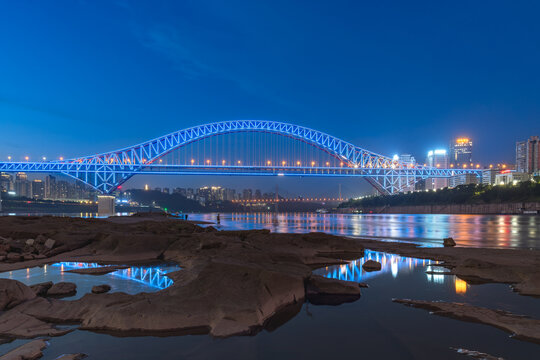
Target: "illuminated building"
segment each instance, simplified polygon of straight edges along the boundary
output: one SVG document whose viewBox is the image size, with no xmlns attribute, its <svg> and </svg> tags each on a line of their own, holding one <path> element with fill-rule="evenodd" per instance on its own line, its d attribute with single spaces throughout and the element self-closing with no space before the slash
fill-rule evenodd
<svg viewBox="0 0 540 360">
<path fill-rule="evenodd" d="M 53 176 L 49 175 L 45 177 L 44 184 L 44 198 L 47 199 L 56 199 L 57 195 L 56 190 L 56 178 Z"/>
<path fill-rule="evenodd" d="M 17 196 L 26 197 L 31 197 L 31 183 L 28 179 L 26 173 L 20 172 L 16 174 L 15 181 L 15 191 Z"/>
<path fill-rule="evenodd" d="M 33 180 L 31 185 L 32 191 L 32 198 L 35 199 L 44 199 L 45 197 L 45 192 L 44 183 L 42 180 L 36 179 L 37 180 Z"/>
<path fill-rule="evenodd" d="M 519 172 L 527 172 L 527 141 L 520 141 L 516 142 L 516 170 Z"/>
<path fill-rule="evenodd" d="M 251 200 L 253 198 L 252 191 L 251 189 L 243 189 L 242 195 L 242 199 L 245 200 Z"/>
<path fill-rule="evenodd" d="M 447 151 L 444 149 L 429 150 L 426 161 L 427 166 L 439 168 L 444 169 L 449 167 L 449 161 Z M 425 187 L 427 189 L 438 189 L 448 187 L 448 178 L 429 178 L 426 180 Z"/>
<path fill-rule="evenodd" d="M 517 172 L 510 170 L 504 170 L 497 174 L 496 177 L 496 185 L 509 185 L 511 184 L 516 185 L 517 183 L 530 180 L 530 175 L 526 173 Z"/>
<path fill-rule="evenodd" d="M 14 188 L 13 179 L 11 175 L 7 173 L 0 173 L 0 192 L 4 192 L 13 191 Z"/>
<path fill-rule="evenodd" d="M 460 166 L 463 164 L 468 164 L 472 163 L 472 150 L 473 144 L 471 139 L 462 137 L 456 139 L 453 143 L 450 144 L 450 163 L 456 166 Z"/>
<path fill-rule="evenodd" d="M 501 169 L 499 168 L 488 168 L 490 169 L 486 169 L 482 170 L 482 184 L 485 185 L 495 185 L 496 181 L 496 175 L 500 173 Z"/>
<path fill-rule="evenodd" d="M 540 138 L 537 136 L 531 136 L 528 140 L 522 141 L 516 143 L 516 168 L 518 172 L 527 173 L 531 174 L 539 170 L 540 170 Z"/>
<path fill-rule="evenodd" d="M 449 182 L 449 186 L 450 188 L 454 188 L 461 185 L 476 184 L 478 183 L 480 179 L 474 174 L 470 173 L 465 173 L 467 174 L 460 174 L 450 177 Z"/>
</svg>

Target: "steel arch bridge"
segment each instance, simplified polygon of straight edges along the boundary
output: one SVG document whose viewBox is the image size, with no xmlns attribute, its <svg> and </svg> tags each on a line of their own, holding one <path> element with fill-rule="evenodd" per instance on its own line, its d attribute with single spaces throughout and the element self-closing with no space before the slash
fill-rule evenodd
<svg viewBox="0 0 540 360">
<path fill-rule="evenodd" d="M 433 178 L 447 178 L 454 175 L 470 173 L 480 176 L 480 170 L 468 169 L 444 169 L 404 163 L 367 150 L 325 133 L 305 127 L 281 122 L 258 120 L 234 120 L 200 125 L 174 132 L 136 145 L 113 151 L 94 155 L 55 161 L 31 162 L 0 162 L 0 172 L 28 172 L 61 173 L 81 181 L 103 193 L 111 193 L 132 176 L 139 174 L 168 174 L 270 176 L 352 176 L 366 178 L 381 194 L 391 194 L 396 193 L 414 184 L 422 179 Z M 307 143 L 328 153 L 342 162 L 340 166 L 274 165 L 195 164 L 179 165 L 161 165 L 159 159 L 176 149 L 213 136 L 240 132 L 260 132 L 285 136 Z"/>
</svg>

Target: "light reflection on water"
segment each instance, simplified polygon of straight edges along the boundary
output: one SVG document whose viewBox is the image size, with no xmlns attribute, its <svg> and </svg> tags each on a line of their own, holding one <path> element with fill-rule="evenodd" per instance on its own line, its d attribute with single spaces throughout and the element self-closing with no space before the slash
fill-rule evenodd
<svg viewBox="0 0 540 360">
<path fill-rule="evenodd" d="M 425 244 L 440 245 L 444 237 L 453 237 L 459 246 L 506 248 L 531 248 L 540 249 L 540 217 L 532 215 L 461 215 L 427 214 L 329 214 L 303 213 L 280 213 L 276 216 L 272 213 L 244 213 L 236 213 L 220 214 L 221 229 L 257 229 L 264 228 L 283 233 L 300 233 L 317 231 L 338 235 L 417 242 Z M 218 214 L 190 214 L 188 219 L 215 222 Z"/>
<path fill-rule="evenodd" d="M 172 270 L 178 270 L 179 268 L 174 266 L 165 268 L 155 266 L 153 267 L 129 267 L 125 269 L 120 269 L 110 273 L 108 275 L 142 283 L 143 284 L 159 289 L 164 289 L 172 285 L 173 281 L 168 277 L 164 275 Z M 66 270 L 103 267 L 106 265 L 101 265 L 97 263 L 71 262 L 61 262 L 59 263 L 52 264 L 52 266 L 59 266 L 62 272 Z"/>
<path fill-rule="evenodd" d="M 104 275 L 95 275 L 71 273 L 67 270 L 87 268 L 101 267 L 105 266 L 96 263 L 70 262 L 63 262 L 43 266 L 16 270 L 0 273 L 0 278 L 5 278 L 17 280 L 27 285 L 31 285 L 47 281 L 58 282 L 74 282 L 77 286 L 77 294 L 66 299 L 74 299 L 79 298 L 85 294 L 90 292 L 94 285 L 108 284 L 112 287 L 111 292 L 121 291 L 130 294 L 136 294 L 142 292 L 152 292 L 164 289 L 172 285 L 173 281 L 165 274 L 181 269 L 175 265 L 133 266 L 124 269 L 120 269 Z"/>
<path fill-rule="evenodd" d="M 452 275 L 443 275 L 430 272 L 441 272 L 445 270 L 436 264 L 439 262 L 426 259 L 413 258 L 369 250 L 365 250 L 365 256 L 359 259 L 350 262 L 346 264 L 331 266 L 314 271 L 315 274 L 330 278 L 348 281 L 358 282 L 362 282 L 372 278 L 380 276 L 390 272 L 393 278 L 397 278 L 399 274 L 407 274 L 412 272 L 416 267 L 425 267 L 426 272 L 426 280 L 435 284 L 443 284 L 447 281 L 453 281 L 456 293 L 461 294 L 466 293 L 468 286 L 466 282 Z M 370 272 L 363 270 L 362 265 L 368 260 L 373 260 L 381 263 L 381 270 Z"/>
</svg>

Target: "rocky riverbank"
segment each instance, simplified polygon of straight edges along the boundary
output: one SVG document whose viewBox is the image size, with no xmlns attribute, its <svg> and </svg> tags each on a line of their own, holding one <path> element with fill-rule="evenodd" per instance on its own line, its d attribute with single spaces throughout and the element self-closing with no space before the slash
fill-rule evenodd
<svg viewBox="0 0 540 360">
<path fill-rule="evenodd" d="M 8 255 L 0 265 L 0 271 L 33 266 L 60 261 L 111 262 L 127 264 L 164 260 L 178 263 L 183 269 L 167 275 L 175 281 L 172 286 L 156 293 L 143 293 L 132 295 L 122 293 L 88 294 L 75 301 L 65 301 L 46 296 L 28 297 L 20 304 L 0 314 L 0 334 L 6 337 L 19 337 L 23 329 L 10 327 L 22 317 L 32 319 L 33 327 L 33 336 L 44 335 L 55 336 L 54 324 L 77 324 L 83 329 L 121 334 L 148 334 L 209 333 L 216 337 L 256 333 L 282 311 L 290 312 L 291 307 L 298 308 L 306 298 L 306 287 L 319 303 L 330 302 L 334 304 L 359 298 L 360 292 L 359 285 L 312 277 L 313 268 L 340 263 L 363 256 L 363 247 L 356 241 L 319 233 L 302 235 L 272 234 L 267 231 L 228 231 L 218 232 L 212 227 L 203 228 L 191 223 L 163 217 L 135 217 L 127 221 L 42 217 L 29 218 L 0 218 L 0 235 Z M 46 250 L 28 244 L 27 240 L 37 238 L 54 241 L 54 246 Z M 36 253 L 44 257 L 31 259 L 28 255 Z M 37 326 L 36 321 L 45 323 Z"/>
<path fill-rule="evenodd" d="M 167 275 L 174 281 L 172 286 L 157 292 L 132 295 L 116 292 L 96 291 L 76 300 L 61 300 L 49 294 L 52 284 L 28 287 L 14 280 L 3 280 L 0 286 L 0 336 L 6 341 L 17 338 L 34 338 L 40 336 L 60 336 L 72 330 L 56 326 L 60 324 L 75 324 L 77 328 L 125 336 L 136 335 L 209 334 L 216 337 L 254 334 L 265 328 L 274 328 L 296 315 L 304 302 L 335 305 L 356 300 L 361 296 L 359 284 L 314 276 L 312 269 L 343 263 L 362 257 L 364 249 L 400 254 L 404 256 L 437 260 L 450 269 L 450 273 L 473 283 L 492 282 L 508 283 L 522 295 L 540 296 L 540 251 L 477 249 L 452 247 L 438 248 L 422 248 L 409 244 L 345 238 L 321 233 L 297 234 L 278 234 L 263 230 L 239 231 L 218 231 L 212 227 L 204 228 L 196 224 L 162 216 L 153 215 L 124 218 L 90 219 L 43 217 L 0 217 L 1 256 L 0 272 L 64 261 L 91 262 L 126 265 L 160 261 L 176 262 L 182 269 Z M 536 339 L 537 323 L 529 321 L 526 326 L 519 327 L 523 339 Z M 100 274 L 109 271 L 101 268 L 82 272 Z M 380 267 L 374 265 L 369 269 L 377 271 Z M 512 321 L 521 321 L 516 316 Z"/>
</svg>

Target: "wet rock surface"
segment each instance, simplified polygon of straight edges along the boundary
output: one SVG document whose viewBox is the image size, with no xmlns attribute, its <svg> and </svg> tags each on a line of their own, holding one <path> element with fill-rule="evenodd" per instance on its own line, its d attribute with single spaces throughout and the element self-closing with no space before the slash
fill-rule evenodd
<svg viewBox="0 0 540 360">
<path fill-rule="evenodd" d="M 75 354 L 64 354 L 56 358 L 55 360 L 81 360 L 87 358 L 87 355 L 82 353 L 79 353 Z"/>
<path fill-rule="evenodd" d="M 97 294 L 105 293 L 110 291 L 111 290 L 111 286 L 106 284 L 101 284 L 103 285 L 97 285 L 92 287 L 92 293 Z"/>
<path fill-rule="evenodd" d="M 535 342 L 540 344 L 540 320 L 534 319 L 500 310 L 494 310 L 462 303 L 455 303 L 431 301 L 427 301 L 403 299 L 393 299 L 394 302 L 414 307 L 431 311 L 433 314 L 471 322 L 476 322 L 492 326 L 501 329 L 510 333 L 515 337 L 519 339 Z"/>
<path fill-rule="evenodd" d="M 312 275 L 309 279 L 306 280 L 306 297 L 309 302 L 316 305 L 339 305 L 343 303 L 355 301 L 359 299 L 361 295 L 360 290 L 360 286 L 356 283 L 326 278 L 321 276 Z"/>
<path fill-rule="evenodd" d="M 37 296 L 46 296 L 47 293 L 49 289 L 53 286 L 53 282 L 49 281 L 49 282 L 40 283 L 32 285 L 30 287 L 34 292 Z"/>
<path fill-rule="evenodd" d="M 501 357 L 498 357 L 485 353 L 477 351 L 464 349 L 462 348 L 452 348 L 450 349 L 454 350 L 459 354 L 471 357 L 475 359 L 488 360 L 505 360 Z"/>
<path fill-rule="evenodd" d="M 12 308 L 21 303 L 36 297 L 36 294 L 30 288 L 18 281 L 9 279 L 0 279 L 0 311 L 6 310 Z"/>
<path fill-rule="evenodd" d="M 43 355 L 42 350 L 46 348 L 48 345 L 46 341 L 42 339 L 34 340 L 27 343 L 16 348 L 4 355 L 0 356 L 0 360 L 35 360 L 41 358 Z"/>
<path fill-rule="evenodd" d="M 382 267 L 380 263 L 376 261 L 372 260 L 367 260 L 362 266 L 362 268 L 366 271 L 370 272 L 375 271 L 380 271 Z"/>
<path fill-rule="evenodd" d="M 55 238 L 60 245 L 52 249 L 60 252 L 46 259 L 0 264 L 0 271 L 59 261 L 113 262 L 126 264 L 138 262 L 165 261 L 178 263 L 183 269 L 167 275 L 174 280 L 173 285 L 159 292 L 131 295 L 123 293 L 88 294 L 74 301 L 59 300 L 49 296 L 65 294 L 72 289 L 65 284 L 55 284 L 48 290 L 46 298 L 40 297 L 24 302 L 0 316 L 0 322 L 25 316 L 33 329 L 26 334 L 48 333 L 56 336 L 54 324 L 77 324 L 79 328 L 121 335 L 201 334 L 206 333 L 219 337 L 257 333 L 264 328 L 275 327 L 298 312 L 306 297 L 306 282 L 315 268 L 326 265 L 341 264 L 363 256 L 363 246 L 355 240 L 320 233 L 302 234 L 273 234 L 266 230 L 242 231 L 210 231 L 188 222 L 161 218 L 151 219 L 137 217 L 117 222 L 97 219 L 49 218 L 22 218 L 0 219 L 1 236 L 33 238 L 40 234 L 47 238 Z M 319 295 L 344 295 L 350 302 L 359 297 L 358 284 L 327 279 L 311 282 L 312 293 L 316 283 Z M 22 328 L 7 329 L 3 333 L 15 337 L 21 336 Z"/>
<path fill-rule="evenodd" d="M 60 283 L 53 284 L 48 290 L 46 294 L 47 296 L 52 297 L 56 297 L 58 298 L 72 296 L 76 294 L 76 284 L 69 282 L 58 282 Z"/>
<path fill-rule="evenodd" d="M 456 246 L 456 243 L 452 237 L 448 237 L 443 239 L 443 246 L 446 247 L 452 247 Z"/>
</svg>

